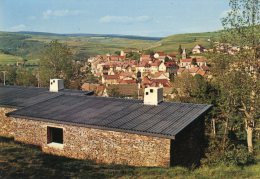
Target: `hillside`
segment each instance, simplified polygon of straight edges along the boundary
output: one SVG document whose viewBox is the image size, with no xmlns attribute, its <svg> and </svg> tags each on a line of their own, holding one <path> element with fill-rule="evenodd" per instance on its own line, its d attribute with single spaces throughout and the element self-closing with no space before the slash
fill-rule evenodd
<svg viewBox="0 0 260 179">
<path fill-rule="evenodd" d="M 131 36 L 127 35 L 91 34 L 56 34 L 52 33 L 32 32 L 20 32 L 16 33 L 6 32 L 0 32 L 0 64 L 6 64 L 7 61 L 14 62 L 9 60 L 12 55 L 12 58 L 20 57 L 29 61 L 33 63 L 38 61 L 35 59 L 39 59 L 40 53 L 43 47 L 52 40 L 58 40 L 63 43 L 67 44 L 72 50 L 75 55 L 75 58 L 80 60 L 85 59 L 90 56 L 101 54 L 111 53 L 112 55 L 115 51 L 122 50 L 146 50 L 151 49 L 155 51 L 161 51 L 170 52 L 177 51 L 179 45 L 189 50 L 197 44 L 200 44 L 206 47 L 210 47 L 211 42 L 208 41 L 208 38 L 212 40 L 218 38 L 219 32 L 194 33 L 186 34 L 181 34 L 169 36 L 164 38 L 150 37 Z M 8 53 L 8 56 L 3 55 Z"/>
<path fill-rule="evenodd" d="M 206 32 L 202 33 L 197 33 L 181 34 L 173 35 L 164 38 L 155 44 L 158 45 L 151 49 L 153 49 L 157 51 L 161 51 L 170 52 L 174 50 L 177 51 L 177 50 L 181 44 L 182 48 L 191 49 L 197 44 L 201 44 L 203 46 L 207 48 L 210 48 L 212 42 L 218 39 L 220 32 Z M 210 38 L 211 42 L 209 40 Z"/>
</svg>

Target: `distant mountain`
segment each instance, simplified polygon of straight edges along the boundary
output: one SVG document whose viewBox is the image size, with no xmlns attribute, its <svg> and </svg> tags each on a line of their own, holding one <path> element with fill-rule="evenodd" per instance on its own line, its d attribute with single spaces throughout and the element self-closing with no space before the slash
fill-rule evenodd
<svg viewBox="0 0 260 179">
<path fill-rule="evenodd" d="M 158 41 L 162 39 L 162 37 L 150 37 L 142 36 L 128 35 L 110 34 L 92 34 L 84 33 L 66 34 L 60 34 L 56 33 L 40 32 L 24 31 L 20 31 L 15 33 L 26 35 L 34 35 L 51 36 L 56 36 L 73 37 L 102 37 L 119 38 L 131 39 L 142 40 L 147 40 Z"/>
</svg>

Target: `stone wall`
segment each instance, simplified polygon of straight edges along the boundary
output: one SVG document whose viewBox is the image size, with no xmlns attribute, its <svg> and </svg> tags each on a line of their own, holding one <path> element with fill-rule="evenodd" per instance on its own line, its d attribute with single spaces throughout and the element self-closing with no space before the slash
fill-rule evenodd
<svg viewBox="0 0 260 179">
<path fill-rule="evenodd" d="M 12 111 L 16 110 L 17 109 L 10 108 L 6 108 L 0 107 L 0 136 L 11 137 L 13 137 L 14 125 L 14 121 L 7 117 L 5 114 Z"/>
<path fill-rule="evenodd" d="M 42 150 L 47 153 L 81 159 L 89 159 L 94 160 L 99 163 L 106 163 L 123 164 L 135 166 L 161 166 L 168 167 L 170 164 L 170 139 L 126 133 L 103 130 L 60 124 L 16 118 L 10 118 L 8 125 L 15 126 L 12 133 L 9 129 L 10 134 L 14 136 L 15 140 L 31 144 L 42 146 Z M 47 143 L 47 126 L 63 128 L 63 145 L 55 146 Z"/>
</svg>

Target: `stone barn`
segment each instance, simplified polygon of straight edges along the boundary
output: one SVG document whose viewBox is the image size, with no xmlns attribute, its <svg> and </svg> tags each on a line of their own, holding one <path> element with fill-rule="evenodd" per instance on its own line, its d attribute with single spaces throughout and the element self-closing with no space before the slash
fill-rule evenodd
<svg viewBox="0 0 260 179">
<path fill-rule="evenodd" d="M 17 141 L 40 146 L 43 152 L 79 159 L 89 159 L 101 163 L 124 164 L 134 166 L 161 166 L 166 167 L 174 165 L 187 165 L 198 164 L 203 153 L 204 123 L 204 114 L 210 109 L 211 105 L 199 104 L 177 103 L 163 102 L 162 89 L 158 88 L 145 88 L 144 101 L 136 100 L 90 96 L 91 92 L 60 89 L 58 87 L 56 92 L 52 92 L 44 88 L 27 88 L 23 87 L 3 86 L 0 89 L 0 136 L 12 137 Z"/>
</svg>

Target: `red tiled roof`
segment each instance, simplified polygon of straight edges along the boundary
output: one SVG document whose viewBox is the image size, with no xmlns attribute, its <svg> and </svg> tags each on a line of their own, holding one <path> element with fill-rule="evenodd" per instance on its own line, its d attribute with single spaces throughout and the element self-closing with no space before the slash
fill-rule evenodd
<svg viewBox="0 0 260 179">
<path fill-rule="evenodd" d="M 202 65 L 201 68 L 205 71 L 209 71 L 209 67 L 204 65 Z"/>
<path fill-rule="evenodd" d="M 196 62 L 205 62 L 206 60 L 202 58 L 198 58 L 197 57 Z"/>
<path fill-rule="evenodd" d="M 161 51 L 162 52 L 155 52 L 160 55 L 158 56 L 165 56 L 165 53 Z"/>
<path fill-rule="evenodd" d="M 200 68 L 197 72 L 197 74 L 201 75 L 202 76 L 203 76 L 207 73 L 201 69 Z"/>
<path fill-rule="evenodd" d="M 160 60 L 155 60 L 154 62 L 149 65 L 154 66 L 158 66 L 162 63 L 161 62 Z"/>
<path fill-rule="evenodd" d="M 186 68 L 179 68 L 177 71 L 177 73 L 181 73 L 187 70 Z"/>
<path fill-rule="evenodd" d="M 119 80 L 119 84 L 135 84 L 136 82 L 136 80 Z"/>
<path fill-rule="evenodd" d="M 169 80 L 165 79 L 152 79 L 151 82 L 152 80 L 152 84 L 150 85 L 155 86 L 153 85 L 158 86 L 159 86 L 159 84 L 163 85 L 165 87 L 170 87 L 171 86 Z"/>
<path fill-rule="evenodd" d="M 189 69 L 189 73 L 195 73 L 201 68 L 197 67 L 192 67 L 194 68 Z"/>
<path fill-rule="evenodd" d="M 186 59 L 181 59 L 180 62 L 187 62 L 191 63 L 192 61 L 192 59 L 190 58 Z"/>
<path fill-rule="evenodd" d="M 118 79 L 118 75 L 104 75 L 103 77 L 107 80 Z"/>
</svg>

